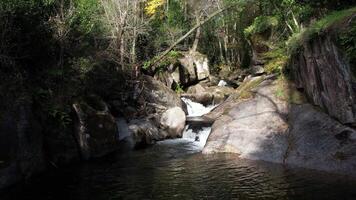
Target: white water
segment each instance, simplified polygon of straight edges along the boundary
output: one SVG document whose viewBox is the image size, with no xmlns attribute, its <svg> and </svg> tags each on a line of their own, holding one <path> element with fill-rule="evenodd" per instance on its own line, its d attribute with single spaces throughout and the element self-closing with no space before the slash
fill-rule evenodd
<svg viewBox="0 0 356 200">
<path fill-rule="evenodd" d="M 188 117 L 197 117 L 202 116 L 208 113 L 216 107 L 216 105 L 210 105 L 206 107 L 202 104 L 198 103 L 186 98 L 182 98 L 182 100 L 186 103 L 188 112 Z"/>
<path fill-rule="evenodd" d="M 194 129 L 189 129 L 189 126 L 187 126 L 186 129 L 183 134 L 183 139 L 188 140 L 194 143 L 197 147 L 201 149 L 204 148 L 204 147 L 209 136 L 211 131 L 211 127 L 202 127 L 200 130 L 196 131 L 192 130 Z M 199 103 L 198 103 L 186 98 L 182 98 L 182 100 L 186 103 L 188 112 L 188 117 L 199 117 L 204 115 L 208 113 L 216 107 L 218 105 L 210 105 L 205 107 L 205 106 Z"/>
</svg>

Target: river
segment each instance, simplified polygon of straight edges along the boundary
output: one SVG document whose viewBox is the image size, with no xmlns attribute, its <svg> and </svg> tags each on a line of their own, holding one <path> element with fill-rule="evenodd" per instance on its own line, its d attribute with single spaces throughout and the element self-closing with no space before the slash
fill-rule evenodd
<svg viewBox="0 0 356 200">
<path fill-rule="evenodd" d="M 220 200 L 231 199 L 247 200 L 252 199 L 293 199 L 297 200 L 308 199 L 312 200 L 327 199 L 334 200 L 349 199 L 356 199 L 356 182 L 344 176 L 332 175 L 315 171 L 283 166 L 264 162 L 250 161 L 238 159 L 236 155 L 230 154 L 204 155 L 200 153 L 211 130 L 207 126 L 197 133 L 187 129 L 182 139 L 166 140 L 146 149 L 127 152 L 119 152 L 102 159 L 83 164 L 61 169 L 54 169 L 30 181 L 11 188 L 0 195 L 0 200 L 20 200 L 24 199 L 51 200 L 104 200 L 135 199 L 140 200 L 149 199 L 166 200 L 175 199 L 179 200 L 202 199 L 216 199 Z M 212 107 L 199 113 L 199 115 L 212 109 Z"/>
</svg>

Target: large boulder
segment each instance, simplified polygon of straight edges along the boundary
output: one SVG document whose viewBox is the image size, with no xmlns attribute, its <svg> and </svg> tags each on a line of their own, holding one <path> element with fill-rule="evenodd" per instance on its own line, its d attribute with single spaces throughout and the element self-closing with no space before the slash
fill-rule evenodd
<svg viewBox="0 0 356 200">
<path fill-rule="evenodd" d="M 6 187 L 19 181 L 24 180 L 45 169 L 46 165 L 44 157 L 43 146 L 43 140 L 42 129 L 39 122 L 34 114 L 35 112 L 30 99 L 20 103 L 21 100 L 14 100 L 11 105 L 7 105 L 7 108 L 2 109 L 2 113 L 0 115 L 0 189 Z"/>
<path fill-rule="evenodd" d="M 84 159 L 88 159 L 93 158 L 100 157 L 105 155 L 116 150 L 117 146 L 117 140 L 116 136 L 118 131 L 116 122 L 113 116 L 109 112 L 109 110 L 105 102 L 102 101 L 99 97 L 95 96 L 91 96 L 72 105 L 76 114 L 77 119 L 75 123 L 76 130 L 75 135 L 77 141 L 79 145 L 81 154 Z"/>
<path fill-rule="evenodd" d="M 161 118 L 160 120 L 160 124 L 161 130 L 167 132 L 168 137 L 173 138 L 182 137 L 183 132 L 185 128 L 186 120 L 186 115 L 182 108 L 178 107 L 174 107 L 169 109 L 163 113 Z"/>
<path fill-rule="evenodd" d="M 185 116 L 186 106 L 177 94 L 163 83 L 157 80 L 152 77 L 143 75 L 137 84 L 132 95 L 133 101 L 139 105 L 135 108 L 137 111 L 136 117 L 129 119 L 129 135 L 128 140 L 133 143 L 132 147 L 143 147 L 168 138 L 174 138 L 181 137 L 185 124 Z M 124 110 L 128 108 L 121 108 Z"/>
<path fill-rule="evenodd" d="M 162 82 L 158 81 L 153 78 L 145 75 L 141 77 L 140 85 L 136 90 L 134 95 L 140 105 L 145 105 L 145 110 L 146 114 L 153 114 L 157 113 L 161 114 L 170 108 L 177 107 L 183 108 L 183 102 L 175 92 L 166 86 Z"/>
<path fill-rule="evenodd" d="M 147 119 L 135 119 L 137 120 L 132 120 L 129 125 L 130 136 L 131 137 L 127 138 L 129 142 L 133 144 L 132 147 L 137 148 L 145 147 L 145 146 L 154 144 L 155 142 L 163 140 L 167 137 L 164 133 L 160 132 L 157 126 L 153 120 Z"/>
<path fill-rule="evenodd" d="M 175 107 L 169 109 L 161 114 L 163 115 L 157 119 L 155 115 L 151 118 L 145 118 L 137 119 L 130 121 L 128 126 L 129 132 L 129 136 L 125 139 L 130 143 L 132 143 L 132 147 L 137 148 L 145 147 L 145 146 L 154 144 L 158 141 L 164 140 L 164 139 L 181 137 L 185 127 L 186 119 L 185 112 L 179 107 Z M 157 120 L 160 120 L 158 124 Z"/>
<path fill-rule="evenodd" d="M 287 135 L 288 126 L 287 121 L 287 115 L 288 104 L 280 100 L 274 96 L 275 91 L 273 86 L 270 85 L 270 81 L 265 81 L 263 86 L 261 86 L 254 91 L 255 95 L 253 98 L 239 103 L 227 111 L 214 124 L 212 128 L 212 132 L 204 149 L 204 153 L 224 152 L 234 153 L 238 153 L 241 158 L 270 161 L 278 161 L 283 160 L 284 153 L 287 149 L 288 145 L 285 135 Z"/>
<path fill-rule="evenodd" d="M 209 105 L 222 103 L 230 94 L 234 92 L 234 89 L 230 87 L 222 86 L 224 87 L 216 86 L 204 86 L 201 84 L 197 84 L 193 86 L 188 88 L 187 92 L 183 94 L 180 95 L 183 97 L 188 98 L 194 101 L 202 104 L 206 106 Z"/>
<path fill-rule="evenodd" d="M 241 91 L 229 99 L 228 103 L 220 105 L 216 110 L 220 111 L 215 114 L 216 120 L 212 128 L 212 132 L 202 153 L 210 154 L 213 153 L 235 153 L 241 158 L 256 160 L 262 160 L 271 162 L 289 164 L 313 169 L 346 174 L 356 176 L 356 132 L 355 130 L 340 123 L 331 117 L 307 103 L 300 93 L 295 89 L 293 84 L 281 84 L 280 81 L 266 80 L 252 88 L 248 88 L 250 95 L 246 97 Z"/>
<path fill-rule="evenodd" d="M 186 52 L 181 52 L 183 56 L 177 60 L 179 60 L 179 65 L 175 65 L 174 68 L 170 69 L 169 71 L 171 74 L 173 79 L 176 83 L 184 86 L 188 86 L 209 78 L 210 74 L 209 65 L 207 56 L 196 51 L 190 51 Z"/>
<path fill-rule="evenodd" d="M 291 64 L 292 71 L 297 87 L 303 89 L 311 103 L 320 107 L 327 111 L 327 113 L 344 124 L 352 124 L 356 126 L 356 91 L 353 86 L 352 75 L 350 71 L 350 65 L 336 45 L 335 40 L 330 36 L 321 36 L 304 43 L 299 52 L 294 55 Z"/>
</svg>

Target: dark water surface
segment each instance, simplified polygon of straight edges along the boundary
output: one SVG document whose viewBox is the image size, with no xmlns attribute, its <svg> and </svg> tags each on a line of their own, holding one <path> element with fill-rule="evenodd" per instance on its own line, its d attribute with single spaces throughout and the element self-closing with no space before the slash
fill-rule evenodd
<svg viewBox="0 0 356 200">
<path fill-rule="evenodd" d="M 44 200 L 48 199 L 59 200 L 100 200 L 123 199 L 155 199 L 164 200 L 175 199 L 179 200 L 188 199 L 216 199 L 220 200 L 229 199 L 292 199 L 299 200 L 308 199 L 312 200 L 325 199 L 333 199 L 337 200 L 348 199 L 352 200 L 356 199 L 356 182 L 342 176 L 335 176 L 318 172 L 305 170 L 288 168 L 278 165 L 261 162 L 246 161 L 237 159 L 235 155 L 203 155 L 199 153 L 200 148 L 182 138 L 181 140 L 167 141 L 148 149 L 117 155 L 104 160 L 75 167 L 63 169 L 48 173 L 29 182 L 12 188 L 0 195 L 0 200 L 18 200 L 27 199 Z"/>
</svg>

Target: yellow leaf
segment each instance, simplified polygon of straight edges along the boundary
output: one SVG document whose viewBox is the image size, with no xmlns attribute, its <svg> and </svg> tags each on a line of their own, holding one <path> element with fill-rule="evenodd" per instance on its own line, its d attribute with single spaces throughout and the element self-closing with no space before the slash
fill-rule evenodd
<svg viewBox="0 0 356 200">
<path fill-rule="evenodd" d="M 147 14 L 152 16 L 152 15 L 156 14 L 156 13 L 161 6 L 165 3 L 165 0 L 149 0 L 147 3 L 147 7 L 146 5 L 145 10 Z"/>
</svg>

